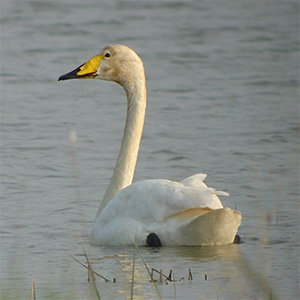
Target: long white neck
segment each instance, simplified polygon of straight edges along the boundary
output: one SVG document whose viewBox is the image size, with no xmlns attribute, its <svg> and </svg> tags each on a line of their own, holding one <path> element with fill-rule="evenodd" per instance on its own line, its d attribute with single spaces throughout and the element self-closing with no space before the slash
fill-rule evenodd
<svg viewBox="0 0 300 300">
<path fill-rule="evenodd" d="M 144 124 L 146 107 L 146 89 L 145 78 L 144 74 L 132 85 L 130 83 L 123 85 L 127 96 L 127 113 L 125 127 L 118 157 L 110 183 L 105 193 L 101 204 L 98 210 L 97 217 L 107 204 L 118 192 L 132 183 L 134 175 L 143 128 Z"/>
</svg>

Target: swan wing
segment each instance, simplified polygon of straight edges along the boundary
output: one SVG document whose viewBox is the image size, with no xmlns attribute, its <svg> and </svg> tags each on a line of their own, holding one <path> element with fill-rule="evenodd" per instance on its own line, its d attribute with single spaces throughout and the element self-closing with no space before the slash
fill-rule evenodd
<svg viewBox="0 0 300 300">
<path fill-rule="evenodd" d="M 121 215 L 124 216 L 142 220 L 161 221 L 170 216 L 185 210 L 197 207 L 214 209 L 223 208 L 223 206 L 217 195 L 222 194 L 223 193 L 209 187 L 202 187 L 185 186 L 184 184 L 167 180 L 159 179 L 154 180 L 146 180 L 137 182 L 120 191 L 111 201 L 103 211 L 103 216 L 107 214 L 109 220 Z"/>
<path fill-rule="evenodd" d="M 183 216 L 180 214 L 174 216 L 168 219 L 163 226 L 157 226 L 156 231 L 155 231 L 160 238 L 164 246 L 195 246 L 199 245 L 206 246 L 230 244 L 233 243 L 236 234 L 241 223 L 242 216 L 240 212 L 226 208 L 222 208 L 220 209 L 212 210 L 209 212 L 192 217 L 188 216 Z"/>
<path fill-rule="evenodd" d="M 197 173 L 199 174 L 195 174 L 186 178 L 181 181 L 185 186 L 202 187 L 207 187 L 207 186 L 204 182 L 204 181 L 207 176 L 207 174 L 201 173 Z"/>
<path fill-rule="evenodd" d="M 163 243 L 167 245 L 183 245 L 188 244 L 188 239 L 182 240 L 177 237 L 186 232 L 190 226 L 196 226 L 195 227 L 204 225 L 202 219 L 206 214 L 209 215 L 216 210 L 222 210 L 223 206 L 217 195 L 223 193 L 206 186 L 200 185 L 186 185 L 182 182 L 176 182 L 160 179 L 137 182 L 120 191 L 108 204 L 103 210 L 95 221 L 92 233 L 92 242 L 96 244 L 108 244 L 112 245 L 127 244 L 132 244 L 134 238 L 138 244 L 143 245 L 148 234 L 152 232 L 159 234 L 162 238 Z M 210 226 L 214 227 L 214 214 L 212 214 L 212 221 L 204 226 L 203 233 Z M 195 243 L 206 240 L 202 237 L 195 240 Z M 199 234 L 192 230 L 191 235 Z M 214 240 L 210 242 L 218 244 Z"/>
</svg>

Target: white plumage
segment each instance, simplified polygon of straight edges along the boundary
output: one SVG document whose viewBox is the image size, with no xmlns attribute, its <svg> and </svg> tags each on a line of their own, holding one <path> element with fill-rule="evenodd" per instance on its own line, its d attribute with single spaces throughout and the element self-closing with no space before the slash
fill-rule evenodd
<svg viewBox="0 0 300 300">
<path fill-rule="evenodd" d="M 105 194 L 97 215 L 92 232 L 92 243 L 99 245 L 128 245 L 136 243 L 140 245 L 146 245 L 149 234 L 155 233 L 163 246 L 184 246 L 229 244 L 233 242 L 241 221 L 241 213 L 224 207 L 217 195 L 228 196 L 228 194 L 206 186 L 203 180 L 207 178 L 205 174 L 197 174 L 178 182 L 160 179 L 148 180 L 132 183 L 143 128 L 146 105 L 146 88 L 143 64 L 141 60 L 134 51 L 124 45 L 115 45 L 104 48 L 100 55 L 94 57 L 73 71 L 60 77 L 59 80 L 64 80 L 76 78 L 94 78 L 115 81 L 124 87 L 127 97 L 127 115 L 124 133 L 119 154 L 111 181 Z"/>
<path fill-rule="evenodd" d="M 145 245 L 146 237 L 153 232 L 157 234 L 162 242 L 164 246 L 187 245 L 204 245 L 225 244 L 232 243 L 238 227 L 240 223 L 240 214 L 228 209 L 224 209 L 222 204 L 217 195 L 226 195 L 225 192 L 216 191 L 212 188 L 208 188 L 202 181 L 197 179 L 205 174 L 197 174 L 186 179 L 182 182 L 174 182 L 167 180 L 155 179 L 157 180 L 147 180 L 136 182 L 122 190 L 108 203 L 94 223 L 92 234 L 92 241 L 94 244 L 117 245 L 124 245 L 133 244 L 133 237 L 138 245 Z M 207 214 L 206 222 L 195 232 L 195 229 L 188 230 L 191 222 L 204 217 L 201 213 Z M 230 232 L 228 240 L 228 228 L 223 227 L 230 220 L 229 225 L 233 223 L 233 230 Z M 217 226 L 219 231 L 218 236 L 214 236 L 213 232 Z M 223 224 L 223 219 L 219 219 L 220 225 L 214 218 L 228 218 Z M 213 215 L 218 209 L 218 215 Z M 204 208 L 200 211 L 198 208 Z"/>
</svg>

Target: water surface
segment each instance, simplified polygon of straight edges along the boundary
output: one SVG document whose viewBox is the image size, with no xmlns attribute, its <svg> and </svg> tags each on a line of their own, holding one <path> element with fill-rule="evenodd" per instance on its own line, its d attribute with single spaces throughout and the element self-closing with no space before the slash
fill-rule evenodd
<svg viewBox="0 0 300 300">
<path fill-rule="evenodd" d="M 89 233 L 95 214 L 110 178 L 119 147 L 126 108 L 124 93 L 117 84 L 95 81 L 56 82 L 59 76 L 76 67 L 97 53 L 107 44 L 124 43 L 137 51 L 145 63 L 148 91 L 148 103 L 145 127 L 135 179 L 164 178 L 178 180 L 199 172 L 208 173 L 207 184 L 232 195 L 222 200 L 224 205 L 240 210 L 244 216 L 240 230 L 244 244 L 210 248 L 187 248 L 141 249 L 136 255 L 134 294 L 136 298 L 151 299 L 159 297 L 139 257 L 140 253 L 150 268 L 162 269 L 165 275 L 172 269 L 176 284 L 157 284 L 163 299 L 257 299 L 271 294 L 283 299 L 299 299 L 299 182 L 298 159 L 299 93 L 299 6 L 297 1 L 163 1 L 46 1 L 1 1 L 1 294 L 10 299 L 30 297 L 31 278 L 35 278 L 38 300 L 53 295 L 57 298 L 93 299 L 91 284 L 87 280 L 87 272 L 72 256 L 85 263 L 79 235 L 96 271 L 111 281 L 96 280 L 102 299 L 130 299 L 131 280 L 134 248 L 95 247 L 89 244 Z M 75 130 L 79 138 L 76 146 L 69 144 L 69 130 Z M 188 280 L 188 269 L 193 273 L 193 280 Z"/>
</svg>

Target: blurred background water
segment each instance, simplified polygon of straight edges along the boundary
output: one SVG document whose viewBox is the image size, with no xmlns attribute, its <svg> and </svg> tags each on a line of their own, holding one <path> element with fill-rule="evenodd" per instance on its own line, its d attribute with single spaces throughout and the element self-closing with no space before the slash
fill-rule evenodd
<svg viewBox="0 0 300 300">
<path fill-rule="evenodd" d="M 96 280 L 103 299 L 129 299 L 133 253 L 133 248 L 94 247 L 88 243 L 90 228 L 113 169 L 121 138 L 126 108 L 124 92 L 117 84 L 95 81 L 74 81 L 58 83 L 57 78 L 89 59 L 108 44 L 123 43 L 137 51 L 145 63 L 148 91 L 148 103 L 146 120 L 135 179 L 162 178 L 178 180 L 199 172 L 208 173 L 207 184 L 230 193 L 232 197 L 223 199 L 224 205 L 240 210 L 244 216 L 240 231 L 244 244 L 224 247 L 141 249 L 141 253 L 150 268 L 162 269 L 167 276 L 171 268 L 175 279 L 186 278 L 175 284 L 159 284 L 159 290 L 163 299 L 252 299 L 267 298 L 271 295 L 283 299 L 299 299 L 299 175 L 298 162 L 299 103 L 299 1 L 196 1 L 145 1 L 1 0 L 1 7 L 1 287 L 3 299 L 29 298 L 32 278 L 35 279 L 38 300 L 52 296 L 58 299 L 93 299 L 92 290 L 84 268 L 74 261 L 72 256 L 85 263 L 79 239 L 79 234 L 96 271 L 116 283 Z M 134 291 L 135 298 L 152 299 L 158 297 L 140 260 L 137 255 Z M 69 143 L 69 132 L 75 130 L 78 137 L 76 147 Z M 189 267 L 193 274 L 193 280 L 187 280 Z"/>
</svg>

